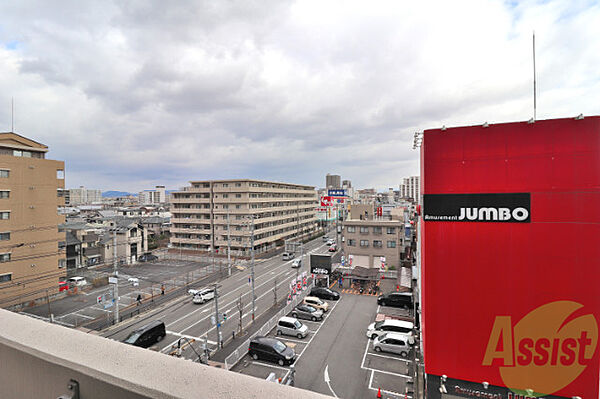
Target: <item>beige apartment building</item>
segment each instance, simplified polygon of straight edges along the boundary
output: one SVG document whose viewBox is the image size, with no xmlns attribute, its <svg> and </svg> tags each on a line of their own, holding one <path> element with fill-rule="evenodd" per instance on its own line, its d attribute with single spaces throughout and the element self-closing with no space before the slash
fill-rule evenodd
<svg viewBox="0 0 600 399">
<path fill-rule="evenodd" d="M 54 294 L 58 291 L 58 281 L 66 277 L 66 255 L 64 250 L 65 234 L 58 231 L 58 225 L 66 220 L 58 214 L 58 206 L 64 206 L 64 199 L 61 195 L 64 188 L 64 162 L 44 159 L 49 147 L 14 133 L 0 133 L 0 306 L 5 307 L 26 302 Z"/>
<path fill-rule="evenodd" d="M 358 266 L 368 268 L 388 269 L 392 267 L 399 270 L 404 243 L 404 223 L 403 216 L 400 212 L 394 213 L 389 217 L 374 217 L 375 209 L 373 205 L 352 205 L 349 215 L 350 219 L 343 221 L 343 230 L 344 240 L 342 246 L 345 255 L 353 267 Z"/>
<path fill-rule="evenodd" d="M 171 243 L 173 247 L 207 250 L 214 248 L 223 254 L 227 252 L 228 226 L 232 253 L 238 255 L 250 255 L 251 221 L 254 218 L 254 248 L 257 253 L 264 252 L 284 244 L 285 240 L 308 235 L 316 229 L 317 225 L 316 213 L 317 199 L 315 188 L 310 186 L 245 179 L 230 180 L 191 181 L 191 186 L 171 194 Z"/>
</svg>

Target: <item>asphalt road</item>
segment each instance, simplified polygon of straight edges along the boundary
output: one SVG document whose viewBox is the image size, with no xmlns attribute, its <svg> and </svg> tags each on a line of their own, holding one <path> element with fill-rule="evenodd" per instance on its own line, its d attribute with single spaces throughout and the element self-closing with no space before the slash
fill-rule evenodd
<svg viewBox="0 0 600 399">
<path fill-rule="evenodd" d="M 160 319 L 165 323 L 167 330 L 167 336 L 158 345 L 158 349 L 164 353 L 169 353 L 173 351 L 173 346 L 181 338 L 193 339 L 197 342 L 193 346 L 199 351 L 199 344 L 207 334 L 209 347 L 212 351 L 217 348 L 217 327 L 212 325 L 211 316 L 215 315 L 215 300 L 201 305 L 193 304 L 191 296 L 185 296 L 157 310 L 122 325 L 115 326 L 101 335 L 117 340 L 123 340 L 130 332 L 152 320 Z M 273 306 L 275 296 L 274 291 L 277 286 L 277 300 L 279 301 L 289 293 L 289 284 L 296 275 L 296 269 L 291 268 L 292 261 L 283 261 L 280 255 L 255 263 L 255 289 L 256 301 L 255 318 Z M 252 320 L 251 289 L 249 282 L 250 268 L 246 269 L 220 281 L 218 304 L 220 314 L 226 313 L 228 317 L 222 324 L 221 331 L 224 340 L 232 336 L 232 331 L 237 331 L 240 317 L 236 302 L 241 295 L 243 305 L 242 324 L 246 327 Z M 304 245 L 305 257 L 302 268 L 298 272 L 309 272 L 308 261 L 310 253 L 326 253 L 327 247 L 320 237 Z M 183 356 L 187 358 L 195 358 L 194 353 L 190 350 L 186 350 Z"/>
</svg>

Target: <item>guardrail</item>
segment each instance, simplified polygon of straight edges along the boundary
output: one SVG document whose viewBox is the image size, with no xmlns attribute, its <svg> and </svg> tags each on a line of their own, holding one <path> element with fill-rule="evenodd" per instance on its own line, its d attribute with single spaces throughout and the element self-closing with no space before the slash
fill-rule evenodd
<svg viewBox="0 0 600 399">
<path fill-rule="evenodd" d="M 294 307 L 302 301 L 309 291 L 314 285 L 314 281 L 311 281 L 307 288 L 299 294 L 289 303 L 275 315 L 270 319 L 255 333 L 230 354 L 225 360 L 225 367 L 228 371 L 235 366 L 248 351 L 250 340 L 257 336 L 266 335 L 274 328 L 278 320 L 292 311 Z"/>
</svg>

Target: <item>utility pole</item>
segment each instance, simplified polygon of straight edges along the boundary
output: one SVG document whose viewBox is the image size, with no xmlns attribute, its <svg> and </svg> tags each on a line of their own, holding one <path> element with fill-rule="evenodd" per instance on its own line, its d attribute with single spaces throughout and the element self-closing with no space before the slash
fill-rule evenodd
<svg viewBox="0 0 600 399">
<path fill-rule="evenodd" d="M 251 276 L 252 298 L 252 322 L 254 322 L 255 316 L 255 272 L 254 268 L 255 264 L 254 243 L 254 214 L 251 214 L 251 221 Z"/>
<path fill-rule="evenodd" d="M 231 264 L 230 245 L 230 220 L 229 211 L 227 214 L 227 242 L 228 248 L 227 246 L 228 266 L 228 276 L 231 276 Z"/>
<path fill-rule="evenodd" d="M 48 310 L 48 319 L 52 324 L 52 316 L 51 311 L 49 297 L 49 293 L 47 288 L 46 290 L 46 295 Z"/>
<path fill-rule="evenodd" d="M 113 267 L 114 277 L 117 278 L 117 282 L 114 285 L 114 291 L 113 296 L 115 309 L 114 310 L 114 323 L 118 325 L 119 319 L 119 305 L 118 282 L 118 273 L 117 266 L 118 268 L 117 255 L 117 235 L 116 224 L 113 233 Z"/>
<path fill-rule="evenodd" d="M 338 211 L 338 206 L 336 203 L 335 220 L 335 226 L 336 244 L 336 248 L 340 247 L 339 246 L 338 227 L 338 218 L 339 220 Z"/>
<path fill-rule="evenodd" d="M 221 333 L 220 328 L 221 318 L 219 313 L 218 302 L 218 291 L 217 284 L 214 284 L 214 288 L 215 296 L 214 295 L 215 303 L 215 311 L 216 315 L 215 320 L 216 320 L 217 338 L 217 344 L 218 348 L 221 348 Z"/>
<path fill-rule="evenodd" d="M 275 278 L 274 281 L 274 302 L 273 306 L 275 307 L 277 304 L 277 278 Z"/>
</svg>

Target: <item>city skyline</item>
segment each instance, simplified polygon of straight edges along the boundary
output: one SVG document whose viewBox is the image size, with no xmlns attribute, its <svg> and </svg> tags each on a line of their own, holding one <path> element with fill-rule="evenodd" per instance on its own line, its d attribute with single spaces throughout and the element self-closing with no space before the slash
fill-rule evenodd
<svg viewBox="0 0 600 399">
<path fill-rule="evenodd" d="M 533 115 L 532 32 L 536 30 L 538 120 L 600 114 L 600 107 L 594 99 L 600 87 L 597 66 L 600 62 L 599 3 L 553 1 L 537 2 L 468 1 L 419 4 L 384 2 L 365 7 L 364 2 L 309 2 L 211 3 L 188 2 L 166 9 L 161 2 L 56 5 L 37 2 L 0 4 L 3 20 L 0 26 L 0 131 L 14 131 L 26 137 L 35 137 L 52 148 L 49 157 L 66 161 L 66 187 L 90 186 L 104 190 L 140 191 L 162 183 L 173 190 L 186 185 L 189 180 L 248 178 L 320 186 L 327 171 L 349 177 L 356 187 L 395 188 L 404 177 L 418 175 L 418 152 L 412 149 L 413 132 L 434 128 L 529 120 Z M 14 122 L 10 108 L 14 97 Z"/>
</svg>

